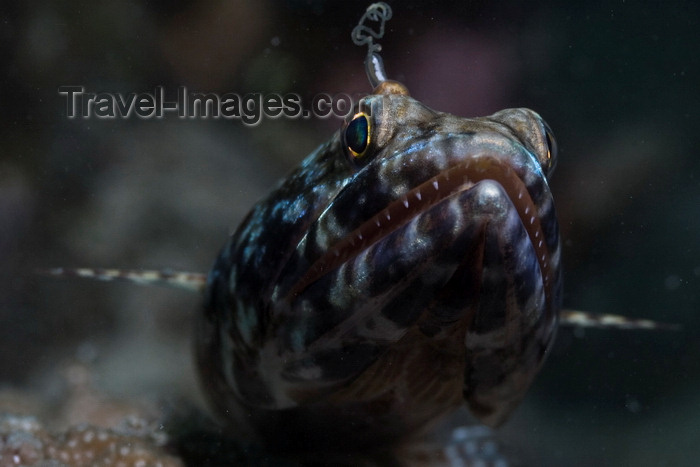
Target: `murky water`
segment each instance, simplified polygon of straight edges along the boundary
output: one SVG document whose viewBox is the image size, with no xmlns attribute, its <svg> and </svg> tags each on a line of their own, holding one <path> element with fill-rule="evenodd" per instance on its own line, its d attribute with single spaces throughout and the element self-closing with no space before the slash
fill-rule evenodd
<svg viewBox="0 0 700 467">
<path fill-rule="evenodd" d="M 59 265 L 158 268 L 207 271 L 228 234 L 275 181 L 340 126 L 340 118 L 265 118 L 253 127 L 234 119 L 181 119 L 167 112 L 163 118 L 66 118 L 67 102 L 59 86 L 83 86 L 88 93 L 152 93 L 161 85 L 167 99 L 174 99 L 179 88 L 212 93 L 300 94 L 306 103 L 317 94 L 369 92 L 362 63 L 365 51 L 353 45 L 349 35 L 365 5 L 271 2 L 85 4 L 57 2 L 9 7 L 4 15 L 2 117 L 3 154 L 0 158 L 0 384 L 35 388 L 59 364 L 73 358 L 91 363 L 102 387 L 125 398 L 157 393 L 199 399 L 190 357 L 190 320 L 199 299 L 176 292 L 117 285 L 59 281 L 33 276 L 32 269 Z M 498 433 L 499 440 L 523 465 L 694 465 L 700 453 L 700 348 L 698 337 L 700 302 L 700 159 L 697 155 L 700 63 L 696 53 L 698 6 L 690 2 L 587 2 L 502 4 L 498 2 L 404 2 L 396 5 L 382 45 L 387 73 L 406 84 L 413 96 L 432 107 L 464 116 L 488 115 L 502 108 L 525 106 L 540 112 L 553 129 L 560 146 L 559 163 L 552 182 L 564 241 L 565 307 L 682 323 L 682 332 L 560 331 L 557 344 L 521 408 Z"/>
</svg>

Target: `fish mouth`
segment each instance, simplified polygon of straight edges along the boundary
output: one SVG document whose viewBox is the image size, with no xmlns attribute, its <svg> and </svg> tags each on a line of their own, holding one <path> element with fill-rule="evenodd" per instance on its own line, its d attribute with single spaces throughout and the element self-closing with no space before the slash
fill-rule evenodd
<svg viewBox="0 0 700 467">
<path fill-rule="evenodd" d="M 329 247 L 326 252 L 314 261 L 304 275 L 293 285 L 288 294 L 288 298 L 292 299 L 324 275 L 360 254 L 365 249 L 378 242 L 442 201 L 469 190 L 481 181 L 491 180 L 500 184 L 515 208 L 535 250 L 543 279 L 547 297 L 554 281 L 549 259 L 550 253 L 546 244 L 536 204 L 527 189 L 526 185 L 509 163 L 493 155 L 483 154 L 455 164 L 411 189 L 390 203 L 341 239 Z"/>
</svg>

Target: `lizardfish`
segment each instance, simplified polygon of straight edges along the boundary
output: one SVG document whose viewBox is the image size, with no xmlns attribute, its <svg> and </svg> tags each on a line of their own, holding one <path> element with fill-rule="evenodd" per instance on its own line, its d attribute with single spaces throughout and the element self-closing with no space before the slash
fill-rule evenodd
<svg viewBox="0 0 700 467">
<path fill-rule="evenodd" d="M 270 194 L 256 204 L 225 245 L 208 275 L 176 272 L 81 269 L 49 271 L 54 274 L 170 285 L 204 292 L 205 303 L 196 323 L 196 356 L 202 384 L 217 416 L 228 426 L 277 451 L 316 452 L 347 452 L 391 446 L 426 431 L 438 420 L 465 404 L 478 420 L 491 427 L 501 424 L 521 401 L 549 351 L 559 323 L 562 294 L 561 244 L 555 208 L 549 181 L 557 161 L 557 147 L 551 129 L 535 111 L 522 108 L 502 110 L 488 117 L 465 118 L 433 110 L 411 97 L 403 84 L 386 79 L 377 43 L 391 12 L 386 4 L 372 4 L 353 34 L 356 43 L 369 45 L 366 67 L 374 92 L 359 101 L 353 114 L 331 138 L 306 158 Z M 566 312 L 563 320 L 573 325 L 654 328 L 656 323 L 614 317 L 598 318 L 582 312 Z M 367 27 L 363 21 L 381 21 L 380 34 Z"/>
</svg>

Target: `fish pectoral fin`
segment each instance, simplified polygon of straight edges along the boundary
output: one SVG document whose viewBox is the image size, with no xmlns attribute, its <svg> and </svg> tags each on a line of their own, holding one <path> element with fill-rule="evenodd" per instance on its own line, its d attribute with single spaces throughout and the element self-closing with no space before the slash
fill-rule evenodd
<svg viewBox="0 0 700 467">
<path fill-rule="evenodd" d="M 574 310 L 562 310 L 560 316 L 560 325 L 565 326 L 594 328 L 613 329 L 636 330 L 668 330 L 677 331 L 681 329 L 681 326 L 677 324 L 663 323 L 645 319 L 638 319 L 612 314 L 597 314 L 584 311 Z"/>
<path fill-rule="evenodd" d="M 156 286 L 179 289 L 197 293 L 202 293 L 206 287 L 207 275 L 202 273 L 175 271 L 167 269 L 159 270 L 133 270 L 90 268 L 58 268 L 36 270 L 40 274 L 57 277 L 76 277 L 104 281 L 122 281 L 147 286 Z"/>
</svg>

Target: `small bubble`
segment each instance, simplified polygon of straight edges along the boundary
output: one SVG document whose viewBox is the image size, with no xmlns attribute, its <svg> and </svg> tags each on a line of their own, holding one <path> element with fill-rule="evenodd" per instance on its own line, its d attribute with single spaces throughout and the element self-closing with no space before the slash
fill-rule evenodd
<svg viewBox="0 0 700 467">
<path fill-rule="evenodd" d="M 279 37 L 278 36 L 274 36 L 270 41 L 270 44 L 274 47 L 276 47 L 280 45 L 281 41 Z"/>
</svg>

